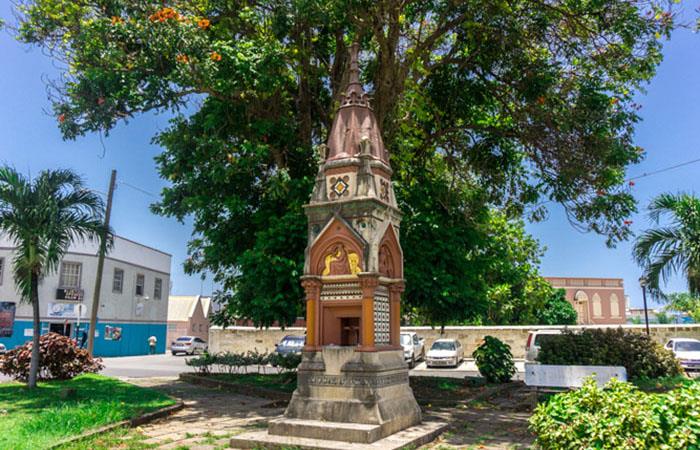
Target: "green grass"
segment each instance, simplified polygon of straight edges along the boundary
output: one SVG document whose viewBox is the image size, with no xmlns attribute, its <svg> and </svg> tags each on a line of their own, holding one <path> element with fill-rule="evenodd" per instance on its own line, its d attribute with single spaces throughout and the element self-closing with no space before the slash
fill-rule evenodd
<svg viewBox="0 0 700 450">
<path fill-rule="evenodd" d="M 283 392 L 293 392 L 296 388 L 296 373 L 290 372 L 291 373 L 271 374 L 259 374 L 255 373 L 243 374 L 230 374 L 218 373 L 209 375 L 210 378 L 231 383 L 250 385 Z"/>
<path fill-rule="evenodd" d="M 172 399 L 154 390 L 139 387 L 100 375 L 86 374 L 67 381 L 55 381 L 40 383 L 36 389 L 27 389 L 23 383 L 0 383 L 0 448 L 17 450 L 46 448 L 61 440 L 101 426 L 138 416 L 144 413 L 174 404 Z M 75 395 L 65 396 L 61 393 L 67 389 L 75 389 Z"/>
</svg>

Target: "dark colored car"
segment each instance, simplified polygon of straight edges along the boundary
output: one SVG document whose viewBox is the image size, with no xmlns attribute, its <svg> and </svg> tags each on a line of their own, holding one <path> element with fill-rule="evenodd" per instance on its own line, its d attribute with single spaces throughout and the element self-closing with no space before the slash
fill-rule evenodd
<svg viewBox="0 0 700 450">
<path fill-rule="evenodd" d="M 279 343 L 275 345 L 277 353 L 282 354 L 301 353 L 303 347 L 305 343 L 305 336 L 301 336 L 287 335 Z"/>
</svg>

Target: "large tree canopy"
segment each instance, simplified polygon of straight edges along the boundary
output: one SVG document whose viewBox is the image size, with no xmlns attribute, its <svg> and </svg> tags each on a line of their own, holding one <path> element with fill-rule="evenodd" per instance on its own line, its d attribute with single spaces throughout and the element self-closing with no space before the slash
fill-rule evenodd
<svg viewBox="0 0 700 450">
<path fill-rule="evenodd" d="M 550 200 L 563 204 L 574 226 L 606 235 L 611 245 L 630 235 L 625 219 L 636 207 L 623 181 L 627 166 L 640 160 L 644 151 L 632 144 L 633 125 L 638 119 L 632 97 L 653 74 L 661 58 L 659 38 L 669 33 L 673 18 L 652 2 L 557 0 L 529 1 L 371 0 L 32 0 L 20 8 L 19 38 L 44 47 L 66 64 L 65 77 L 54 84 L 54 110 L 65 139 L 98 130 L 104 131 L 144 111 L 189 108 L 155 139 L 165 150 L 158 160 L 161 174 L 171 180 L 156 211 L 177 217 L 193 216 L 195 228 L 188 271 L 210 270 L 223 285 L 232 314 L 254 318 L 257 323 L 288 322 L 298 314 L 305 224 L 301 206 L 307 201 L 316 167 L 311 147 L 325 140 L 346 75 L 347 48 L 353 39 L 361 43 L 363 75 L 391 157 L 400 205 L 406 212 L 402 241 L 419 245 L 407 254 L 408 303 L 420 306 L 437 293 L 461 302 L 484 294 L 486 268 L 470 265 L 490 210 L 497 208 L 512 219 L 528 211 L 535 219 L 545 216 L 544 203 Z M 436 267 L 436 248 L 424 243 L 433 238 L 444 251 Z"/>
</svg>

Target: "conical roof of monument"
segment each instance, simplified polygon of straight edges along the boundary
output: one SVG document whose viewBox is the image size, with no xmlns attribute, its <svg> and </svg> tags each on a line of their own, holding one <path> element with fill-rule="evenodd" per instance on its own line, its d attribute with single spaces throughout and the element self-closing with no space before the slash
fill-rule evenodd
<svg viewBox="0 0 700 450">
<path fill-rule="evenodd" d="M 360 142 L 365 135 L 370 140 L 372 157 L 381 161 L 388 165 L 388 153 L 385 149 L 378 123 L 369 103 L 368 95 L 366 94 L 360 81 L 358 57 L 359 46 L 356 42 L 351 48 L 349 81 L 333 123 L 327 145 L 329 149 L 327 161 L 331 161 L 354 157 L 360 154 Z"/>
</svg>

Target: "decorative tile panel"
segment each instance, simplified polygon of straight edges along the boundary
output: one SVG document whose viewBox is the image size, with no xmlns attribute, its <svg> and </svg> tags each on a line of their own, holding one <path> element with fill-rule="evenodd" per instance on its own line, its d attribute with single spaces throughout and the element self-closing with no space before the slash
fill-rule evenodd
<svg viewBox="0 0 700 450">
<path fill-rule="evenodd" d="M 320 299 L 322 301 L 345 300 L 362 300 L 362 292 L 358 283 L 347 282 L 345 283 L 337 283 L 325 284 L 322 286 Z"/>
<path fill-rule="evenodd" d="M 385 289 L 379 289 L 375 292 L 374 305 L 374 315 L 375 337 L 375 344 L 384 345 L 390 344 L 390 303 L 388 294 Z"/>
</svg>

